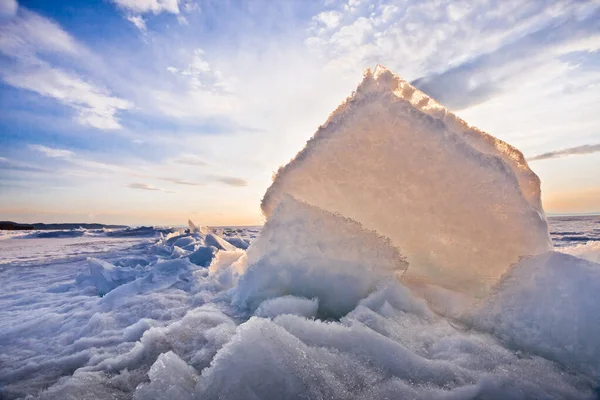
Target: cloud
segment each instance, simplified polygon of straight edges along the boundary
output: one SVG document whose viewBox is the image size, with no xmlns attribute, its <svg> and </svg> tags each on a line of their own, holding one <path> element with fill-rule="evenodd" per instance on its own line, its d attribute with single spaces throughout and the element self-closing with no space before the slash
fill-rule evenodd
<svg viewBox="0 0 600 400">
<path fill-rule="evenodd" d="M 196 166 L 204 166 L 208 165 L 206 162 L 199 158 L 195 156 L 191 155 L 185 155 L 173 160 L 173 161 L 177 163 Z"/>
<path fill-rule="evenodd" d="M 196 118 L 211 115 L 219 115 L 230 114 L 239 107 L 239 101 L 235 94 L 235 79 L 226 79 L 222 72 L 208 61 L 206 54 L 203 49 L 195 49 L 188 59 L 188 63 L 183 67 L 169 66 L 165 69 L 175 77 L 174 84 L 179 86 L 174 90 L 152 90 L 153 104 L 159 111 L 168 116 L 179 118 Z"/>
<path fill-rule="evenodd" d="M 31 63 L 20 63 L 17 68 L 9 69 L 2 72 L 2 77 L 7 84 L 15 87 L 32 91 L 42 96 L 52 98 L 75 110 L 76 114 L 75 120 L 80 124 L 103 130 L 112 130 L 122 128 L 116 115 L 118 111 L 130 109 L 133 105 L 127 101 L 110 95 L 107 90 L 86 82 L 76 75 L 53 67 L 42 61 Z"/>
<path fill-rule="evenodd" d="M 166 69 L 176 75 L 183 77 L 191 91 L 207 91 L 224 94 L 231 93 L 234 91 L 234 83 L 230 80 L 224 79 L 222 72 L 210 64 L 206 58 L 205 50 L 199 49 L 195 49 L 188 65 L 183 69 L 179 69 L 171 66 Z"/>
<path fill-rule="evenodd" d="M 196 186 L 200 186 L 203 184 L 187 181 L 176 178 L 162 177 L 164 178 L 160 178 L 161 180 L 177 184 L 181 185 Z"/>
<path fill-rule="evenodd" d="M 129 21 L 135 25 L 135 26 L 140 32 L 144 33 L 148 30 L 147 29 L 145 21 L 142 16 L 138 15 L 131 15 L 126 17 L 128 21 Z"/>
<path fill-rule="evenodd" d="M 564 21 L 529 33 L 517 40 L 440 73 L 435 73 L 410 82 L 416 87 L 451 109 L 460 110 L 483 102 L 499 93 L 510 90 L 513 83 L 522 76 L 529 74 L 538 67 L 547 65 L 550 60 L 556 59 L 565 54 L 580 51 L 594 51 L 600 48 L 600 35 L 595 30 L 596 20 L 600 18 L 600 12 L 595 11 L 582 20 L 579 16 L 567 17 Z"/>
<path fill-rule="evenodd" d="M 33 150 L 43 153 L 45 156 L 53 158 L 61 158 L 68 159 L 75 155 L 73 152 L 69 150 L 52 148 L 46 146 L 40 145 L 29 145 L 28 147 Z"/>
<path fill-rule="evenodd" d="M 134 189 L 146 190 L 151 191 L 158 191 L 166 193 L 174 193 L 169 191 L 155 187 L 149 184 L 143 183 L 130 183 L 127 187 Z"/>
<path fill-rule="evenodd" d="M 597 22 L 600 17 L 598 3 L 559 1 L 550 3 L 509 0 L 500 3 L 490 0 L 471 2 L 435 1 L 431 0 L 395 2 L 382 0 L 375 2 L 364 1 L 332 6 L 332 11 L 343 12 L 343 16 L 329 25 L 322 20 L 323 12 L 314 17 L 305 45 L 324 60 L 326 69 L 342 76 L 351 76 L 358 69 L 379 63 L 387 66 L 451 109 L 462 109 L 484 101 L 511 88 L 515 77 L 519 78 L 563 54 L 578 50 L 592 51 L 598 48 L 599 39 Z"/>
<path fill-rule="evenodd" d="M 572 155 L 576 155 L 589 154 L 597 152 L 600 152 L 600 144 L 587 144 L 589 145 L 584 145 L 565 149 L 553 151 L 541 154 L 528 159 L 528 161 L 535 161 L 556 158 Z"/>
<path fill-rule="evenodd" d="M 18 7 L 18 4 L 16 0 L 0 0 L 0 18 L 5 17 L 11 17 L 15 15 L 17 11 Z"/>
<path fill-rule="evenodd" d="M 323 24 L 327 29 L 333 29 L 339 25 L 343 15 L 337 11 L 326 11 L 318 14 L 313 18 L 313 20 Z"/>
<path fill-rule="evenodd" d="M 80 124 L 103 130 L 110 130 L 122 128 L 116 115 L 120 111 L 134 107 L 130 102 L 112 95 L 106 89 L 88 82 L 73 72 L 67 72 L 51 65 L 40 57 L 53 54 L 88 57 L 89 51 L 55 23 L 35 13 L 24 9 L 6 24 L 0 25 L 0 52 L 12 60 L 12 64 L 1 68 L 0 75 L 5 83 L 14 87 L 31 91 L 45 97 L 51 98 L 77 111 L 74 119 Z"/>
<path fill-rule="evenodd" d="M 245 180 L 240 178 L 223 176 L 217 176 L 213 177 L 213 179 L 218 182 L 228 185 L 236 187 L 244 187 L 248 185 L 248 182 Z"/>
<path fill-rule="evenodd" d="M 0 157 L 0 170 L 7 170 L 27 172 L 46 173 L 50 172 L 48 170 L 29 165 L 29 164 L 21 162 L 17 162 L 7 159 L 3 157 Z"/>
<path fill-rule="evenodd" d="M 129 11 L 137 13 L 146 13 L 151 12 L 155 14 L 159 14 L 163 12 L 166 12 L 174 14 L 179 14 L 179 0 L 113 0 L 114 3 L 120 7 Z"/>
</svg>

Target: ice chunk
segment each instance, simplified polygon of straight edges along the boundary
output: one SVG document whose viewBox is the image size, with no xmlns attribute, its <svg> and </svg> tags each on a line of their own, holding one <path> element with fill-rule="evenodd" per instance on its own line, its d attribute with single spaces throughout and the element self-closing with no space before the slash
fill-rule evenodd
<svg viewBox="0 0 600 400">
<path fill-rule="evenodd" d="M 219 250 L 231 251 L 235 251 L 236 249 L 237 248 L 220 237 L 213 233 L 208 233 L 205 238 L 205 245 L 208 246 L 213 246 Z"/>
<path fill-rule="evenodd" d="M 198 376 L 195 370 L 187 364 L 173 352 L 169 351 L 160 355 L 148 373 L 150 380 L 150 384 L 143 384 L 138 387 L 133 398 L 139 400 L 154 399 L 157 400 L 184 399 L 194 400 L 193 393 Z"/>
<path fill-rule="evenodd" d="M 189 247 L 192 246 L 196 243 L 196 241 L 193 237 L 189 236 L 184 236 L 182 237 L 181 237 L 175 241 L 174 240 L 173 246 L 177 246 L 183 249 L 188 250 L 192 250 L 194 249 Z"/>
<path fill-rule="evenodd" d="M 564 253 L 579 257 L 593 262 L 600 263 L 600 241 L 588 241 L 587 243 L 578 245 L 561 248 L 560 251 Z"/>
<path fill-rule="evenodd" d="M 232 237 L 228 237 L 224 239 L 234 246 L 238 248 L 246 250 L 249 246 L 249 242 L 246 240 L 240 237 L 236 236 Z"/>
<path fill-rule="evenodd" d="M 235 289 L 233 300 L 236 305 L 254 309 L 264 300 L 289 294 L 302 297 L 319 299 L 319 313 L 323 316 L 340 316 L 351 310 L 360 300 L 376 289 L 377 285 L 404 271 L 407 265 L 397 248 L 391 245 L 389 240 L 363 228 L 359 223 L 295 200 L 288 195 L 280 204 L 272 217 L 265 225 L 260 236 L 248 250 L 248 268 Z"/>
<path fill-rule="evenodd" d="M 289 295 L 266 300 L 260 304 L 255 312 L 256 316 L 267 318 L 273 318 L 279 315 L 288 314 L 302 316 L 308 318 L 313 318 L 316 316 L 318 308 L 318 299 L 308 299 Z"/>
<path fill-rule="evenodd" d="M 378 67 L 375 73 L 367 72 L 363 81 L 352 96 L 334 112 L 299 154 L 287 165 L 280 169 L 263 199 L 262 208 L 267 220 L 274 218 L 275 210 L 285 194 L 327 211 L 341 214 L 390 239 L 407 258 L 410 266 L 404 278 L 432 283 L 477 295 L 484 295 L 508 267 L 522 256 L 538 254 L 550 250 L 550 240 L 540 200 L 539 179 L 529 168 L 523 156 L 517 149 L 472 127 L 389 71 Z"/>
<path fill-rule="evenodd" d="M 533 352 L 566 365 L 574 369 L 600 377 L 600 313 L 598 313 L 598 293 L 600 293 L 600 264 L 595 263 L 557 252 L 549 252 L 545 254 L 523 260 L 509 271 L 499 284 L 494 295 L 481 308 L 474 319 L 476 325 L 495 334 L 513 346 L 528 352 Z"/>
<path fill-rule="evenodd" d="M 117 287 L 133 280 L 136 278 L 136 271 L 130 267 L 122 267 L 116 266 L 106 261 L 90 257 L 88 260 L 90 264 L 88 274 L 84 273 L 79 274 L 76 278 L 76 282 L 80 284 L 85 283 L 90 283 L 96 287 L 96 293 L 102 297 Z"/>
<path fill-rule="evenodd" d="M 204 246 L 200 246 L 202 247 L 198 247 L 196 251 L 189 255 L 189 260 L 194 264 L 203 267 L 208 267 L 210 264 L 217 250 L 215 247 L 211 246 L 210 247 Z"/>
</svg>

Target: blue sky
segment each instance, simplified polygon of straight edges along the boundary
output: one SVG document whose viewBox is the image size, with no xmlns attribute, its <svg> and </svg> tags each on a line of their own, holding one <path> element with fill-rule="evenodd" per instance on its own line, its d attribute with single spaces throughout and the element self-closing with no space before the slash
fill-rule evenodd
<svg viewBox="0 0 600 400">
<path fill-rule="evenodd" d="M 27 222 L 80 221 L 139 224 L 184 224 L 188 217 L 202 224 L 260 224 L 259 201 L 279 166 L 286 163 L 360 81 L 364 69 L 380 63 L 424 90 L 470 123 L 518 147 L 531 160 L 530 165 L 542 180 L 544 206 L 549 213 L 600 212 L 600 4 L 596 1 L 444 1 L 440 0 L 252 1 L 153 0 L 26 1 L 0 0 L 0 218 Z"/>
</svg>

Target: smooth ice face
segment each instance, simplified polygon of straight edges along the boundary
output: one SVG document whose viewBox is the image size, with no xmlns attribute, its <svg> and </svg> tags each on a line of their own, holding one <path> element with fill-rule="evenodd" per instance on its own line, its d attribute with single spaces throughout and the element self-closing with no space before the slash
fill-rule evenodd
<svg viewBox="0 0 600 400">
<path fill-rule="evenodd" d="M 379 66 L 373 74 L 369 71 L 353 95 L 335 111 L 300 153 L 287 165 L 280 169 L 262 202 L 262 209 L 268 221 L 274 218 L 274 210 L 286 194 L 311 205 L 352 219 L 392 241 L 407 258 L 410 266 L 403 278 L 415 282 L 423 281 L 476 295 L 484 295 L 507 268 L 522 256 L 533 255 L 547 251 L 551 246 L 546 222 L 540 199 L 540 180 L 529 168 L 523 156 L 517 149 L 472 127 L 389 71 Z"/>
</svg>

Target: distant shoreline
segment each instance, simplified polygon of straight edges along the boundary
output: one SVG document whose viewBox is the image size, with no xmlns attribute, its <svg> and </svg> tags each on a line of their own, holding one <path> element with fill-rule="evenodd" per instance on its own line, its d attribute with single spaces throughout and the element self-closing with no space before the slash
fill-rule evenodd
<svg viewBox="0 0 600 400">
<path fill-rule="evenodd" d="M 11 221 L 0 221 L 0 231 L 43 230 L 55 230 L 76 229 L 80 228 L 87 229 L 122 229 L 132 227 L 129 225 L 120 225 L 93 223 L 31 223 L 19 223 Z M 600 212 L 593 213 L 573 214 L 545 214 L 549 218 L 580 217 L 589 217 L 600 216 Z M 233 225 L 229 226 L 210 226 L 210 228 L 217 229 L 222 229 L 227 228 L 231 229 L 244 228 L 259 228 L 263 225 Z M 173 227 L 183 228 L 187 226 L 181 225 Z"/>
<path fill-rule="evenodd" d="M 112 229 L 127 228 L 127 225 L 108 225 L 96 223 L 50 223 L 52 224 L 38 223 L 29 224 L 25 223 L 18 223 L 11 221 L 0 221 L 0 230 L 16 231 L 27 230 L 50 230 L 73 229 L 83 228 L 84 229 L 104 229 L 102 228 Z"/>
</svg>

